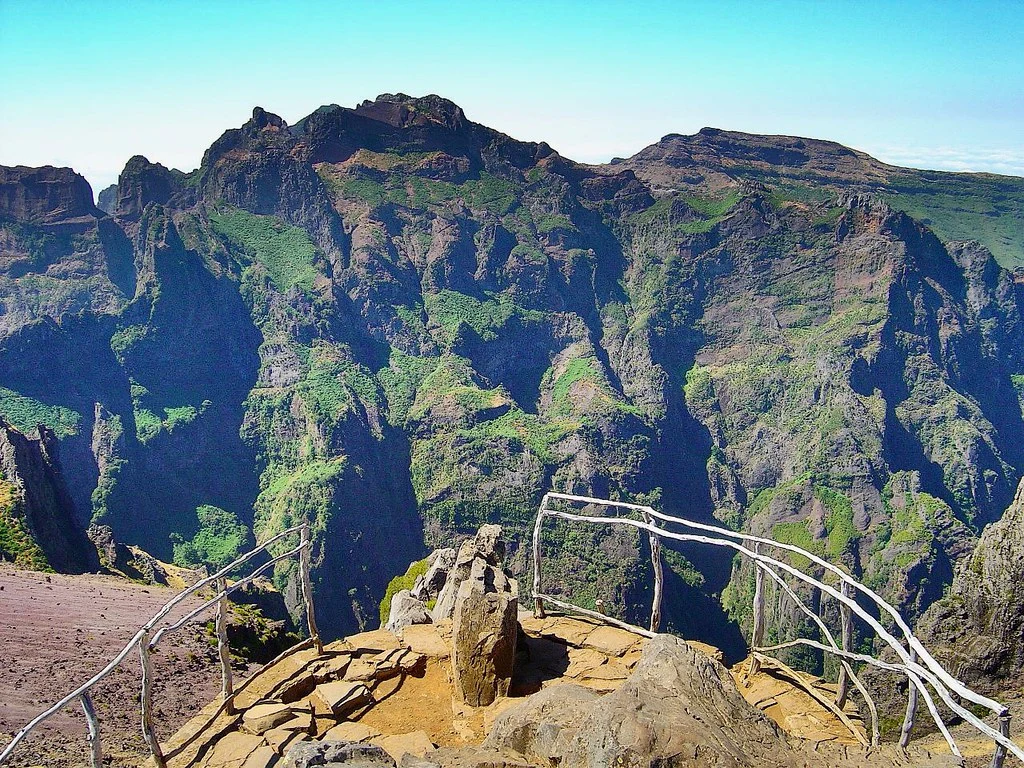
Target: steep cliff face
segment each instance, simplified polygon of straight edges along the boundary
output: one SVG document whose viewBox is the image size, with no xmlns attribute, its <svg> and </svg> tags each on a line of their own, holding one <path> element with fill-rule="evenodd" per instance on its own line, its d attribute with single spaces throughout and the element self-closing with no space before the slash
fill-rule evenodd
<svg viewBox="0 0 1024 768">
<path fill-rule="evenodd" d="M 545 489 L 652 500 L 667 511 L 795 541 L 840 560 L 915 614 L 936 598 L 982 525 L 999 517 L 1024 469 L 1020 388 L 1024 373 L 1021 287 L 979 244 L 945 244 L 919 223 L 859 188 L 875 182 L 870 158 L 828 143 L 792 147 L 771 137 L 670 137 L 627 162 L 582 167 L 541 144 L 519 142 L 471 121 L 451 101 L 396 95 L 348 108 L 325 106 L 294 126 L 263 110 L 213 143 L 198 170 L 185 175 L 133 157 L 122 175 L 110 216 L 91 208 L 80 226 L 97 235 L 47 252 L 38 236 L 64 208 L 8 203 L 0 227 L 0 301 L 0 413 L 41 415 L 58 433 L 79 513 L 112 526 L 117 538 L 170 558 L 173 533 L 188 540 L 200 529 L 199 505 L 224 509 L 258 536 L 309 519 L 317 533 L 316 574 L 330 632 L 369 623 L 388 579 L 425 550 L 494 520 L 512 535 L 511 568 L 526 567 L 525 533 Z M 642 544 L 635 536 L 553 526 L 544 543 L 568 593 L 639 617 L 647 599 Z M 742 614 L 747 576 L 717 554 L 690 548 L 672 556 L 670 623 L 732 648 L 740 643 L 712 598 L 731 582 L 726 602 Z M 789 184 L 800 150 L 829 181 L 813 199 Z"/>
<path fill-rule="evenodd" d="M 28 437 L 0 418 L 0 558 L 21 566 L 39 569 L 51 568 L 62 572 L 77 573 L 99 569 L 97 553 L 73 515 L 73 503 L 61 473 L 56 437 L 52 431 L 40 424 L 37 438 Z"/>
<path fill-rule="evenodd" d="M 972 554 L 962 561 L 946 596 L 932 606 L 921 619 L 919 631 L 955 676 L 980 690 L 995 693 L 1018 687 L 1024 671 L 1024 481 L 1012 503 L 1002 518 L 985 529 Z"/>
</svg>

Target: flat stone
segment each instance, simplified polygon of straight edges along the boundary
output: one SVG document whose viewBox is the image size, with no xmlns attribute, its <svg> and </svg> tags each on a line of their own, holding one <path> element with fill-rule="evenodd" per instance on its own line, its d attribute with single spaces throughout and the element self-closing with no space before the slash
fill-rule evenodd
<svg viewBox="0 0 1024 768">
<path fill-rule="evenodd" d="M 390 755 L 397 763 L 401 763 L 403 757 L 407 754 L 422 757 L 428 752 L 434 749 L 434 745 L 427 734 L 423 731 L 415 731 L 410 733 L 388 736 L 384 736 L 372 739 L 370 743 L 378 746 Z"/>
<path fill-rule="evenodd" d="M 296 716 L 277 727 L 283 730 L 287 730 L 300 731 L 308 733 L 312 733 L 313 719 L 313 714 L 309 711 L 296 713 Z"/>
<path fill-rule="evenodd" d="M 574 649 L 568 654 L 569 664 L 564 673 L 564 677 L 578 677 L 583 676 L 604 664 L 609 660 L 607 656 L 594 649 L 585 648 L 583 649 Z"/>
<path fill-rule="evenodd" d="M 368 682 L 375 679 L 377 672 L 377 664 L 370 659 L 359 658 L 352 661 L 345 673 L 344 680 L 352 682 Z"/>
<path fill-rule="evenodd" d="M 619 628 L 607 626 L 598 626 L 589 633 L 583 647 L 594 649 L 609 656 L 621 657 L 629 650 L 635 646 L 640 639 L 640 636 Z"/>
<path fill-rule="evenodd" d="M 422 667 L 426 659 L 423 655 L 407 649 L 399 649 L 379 654 L 372 660 L 377 664 L 378 672 L 376 679 L 380 680 L 388 678 L 397 674 L 412 674 Z"/>
<path fill-rule="evenodd" d="M 547 639 L 577 647 L 582 647 L 591 633 L 597 628 L 593 624 L 562 617 L 553 617 L 545 620 L 536 620 L 539 624 L 539 628 L 535 625 L 529 629 L 524 625 L 524 630 L 538 635 Z"/>
<path fill-rule="evenodd" d="M 295 711 L 290 705 L 278 702 L 268 702 L 254 705 L 243 713 L 241 729 L 249 733 L 259 735 L 293 718 Z"/>
<path fill-rule="evenodd" d="M 292 730 L 284 728 L 278 728 L 267 732 L 263 735 L 266 742 L 275 752 L 278 755 L 284 755 L 289 748 L 298 743 L 309 740 L 309 735 L 301 731 Z"/>
<path fill-rule="evenodd" d="M 580 676 L 586 680 L 597 680 L 620 681 L 624 680 L 630 675 L 630 670 L 624 665 L 615 660 L 608 660 L 605 664 L 592 668 Z"/>
<path fill-rule="evenodd" d="M 211 768 L 242 768 L 246 761 L 256 750 L 264 745 L 264 741 L 260 736 L 238 732 L 230 732 L 220 739 L 203 761 L 202 765 Z"/>
<path fill-rule="evenodd" d="M 363 682 L 342 681 L 326 683 L 317 687 L 313 695 L 319 697 L 337 716 L 344 716 L 372 700 L 371 692 Z"/>
<path fill-rule="evenodd" d="M 382 736 L 381 732 L 374 728 L 359 722 L 346 721 L 339 724 L 327 731 L 321 738 L 326 741 L 364 742 Z"/>
<path fill-rule="evenodd" d="M 274 697 L 286 703 L 294 702 L 307 696 L 315 687 L 317 683 L 316 675 L 312 672 L 312 668 L 308 668 L 281 683 L 273 691 Z"/>
<path fill-rule="evenodd" d="M 264 745 L 259 747 L 247 757 L 241 768 L 267 768 L 277 761 L 278 755 L 272 747 Z"/>
<path fill-rule="evenodd" d="M 343 678 L 346 671 L 352 659 L 351 653 L 334 653 L 330 658 L 324 659 L 316 662 L 310 666 L 310 670 L 318 683 L 320 683 Z"/>
<path fill-rule="evenodd" d="M 373 630 L 348 637 L 344 641 L 346 649 L 358 654 L 377 653 L 402 647 L 401 643 L 395 634 L 383 629 Z"/>
<path fill-rule="evenodd" d="M 403 629 L 400 634 L 401 639 L 413 652 L 432 658 L 448 658 L 451 654 L 451 648 L 441 635 L 435 625 L 411 625 Z"/>
</svg>

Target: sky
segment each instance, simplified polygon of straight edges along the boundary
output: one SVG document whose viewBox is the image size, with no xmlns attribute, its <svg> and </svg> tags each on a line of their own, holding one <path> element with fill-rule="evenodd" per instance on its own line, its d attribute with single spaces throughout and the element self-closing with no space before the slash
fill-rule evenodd
<svg viewBox="0 0 1024 768">
<path fill-rule="evenodd" d="M 382 93 L 439 94 L 461 105 L 469 118 L 523 140 L 546 141 L 565 156 L 588 163 L 633 154 L 668 133 L 693 133 L 705 126 L 758 133 L 787 134 L 835 140 L 902 166 L 1024 175 L 1024 0 L 821 0 L 738 0 L 657 2 L 445 0 L 392 1 L 142 0 L 0 0 L 0 165 L 71 165 L 98 190 L 113 182 L 129 157 L 136 154 L 185 171 L 198 167 L 204 151 L 224 130 L 244 124 L 256 104 L 294 123 L 323 103 L 351 106 Z"/>
</svg>

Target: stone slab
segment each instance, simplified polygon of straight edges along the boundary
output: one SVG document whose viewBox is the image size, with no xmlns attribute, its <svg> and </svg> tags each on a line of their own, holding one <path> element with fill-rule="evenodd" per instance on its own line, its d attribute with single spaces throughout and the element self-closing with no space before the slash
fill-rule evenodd
<svg viewBox="0 0 1024 768">
<path fill-rule="evenodd" d="M 400 636 L 403 643 L 416 653 L 432 658 L 448 658 L 451 654 L 451 649 L 449 645 L 441 635 L 435 625 L 412 625 L 403 629 Z"/>
</svg>

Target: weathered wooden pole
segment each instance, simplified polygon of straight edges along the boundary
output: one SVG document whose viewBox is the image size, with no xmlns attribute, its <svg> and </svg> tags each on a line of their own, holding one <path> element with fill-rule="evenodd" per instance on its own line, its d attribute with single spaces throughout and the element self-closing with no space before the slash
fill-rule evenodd
<svg viewBox="0 0 1024 768">
<path fill-rule="evenodd" d="M 1009 710 L 1005 709 L 999 714 L 999 731 L 1002 736 L 1009 739 L 1011 716 Z M 1007 750 L 1003 745 L 997 743 L 990 768 L 1003 768 Z"/>
<path fill-rule="evenodd" d="M 841 633 L 841 646 L 843 651 L 850 651 L 853 639 L 853 629 L 850 609 L 840 601 Z M 848 695 L 850 682 L 846 665 L 841 665 L 838 679 L 836 701 L 837 706 L 841 709 L 845 706 Z M 845 597 L 850 597 L 850 588 L 846 581 L 841 582 L 841 594 Z"/>
<path fill-rule="evenodd" d="M 541 592 L 541 529 L 548 498 L 546 494 L 542 501 L 535 523 L 533 534 L 533 551 L 534 571 L 533 576 L 534 618 L 545 619 L 544 600 L 537 595 Z"/>
<path fill-rule="evenodd" d="M 760 667 L 760 662 L 753 650 L 761 646 L 763 641 L 764 627 L 764 579 L 762 567 L 759 562 L 755 561 L 755 588 L 753 602 L 753 624 L 750 641 L 751 659 L 749 675 L 756 675 Z M 760 544 L 754 544 L 754 554 L 760 554 Z"/>
<path fill-rule="evenodd" d="M 901 728 L 901 732 L 899 742 L 900 746 L 905 748 L 909 743 L 914 723 L 918 701 L 919 692 L 917 687 L 908 677 L 908 702 L 904 720 Z M 909 654 L 911 663 L 916 663 L 918 659 L 916 652 L 911 647 Z"/>
<path fill-rule="evenodd" d="M 310 574 L 311 552 L 311 545 L 310 532 L 308 523 L 303 523 L 300 533 L 300 571 L 301 587 L 305 605 L 308 630 L 318 654 L 323 654 L 323 646 L 316 623 Z"/>
<path fill-rule="evenodd" d="M 166 764 L 153 723 L 152 687 L 153 679 L 153 671 L 149 645 L 150 636 L 148 632 L 144 632 L 139 641 L 139 648 L 142 672 L 141 693 L 141 712 L 143 736 L 152 754 L 155 768 L 166 768 Z"/>
<path fill-rule="evenodd" d="M 88 730 L 88 739 L 90 747 L 90 762 L 91 768 L 102 768 L 102 752 L 98 718 L 92 701 L 88 692 L 84 692 L 80 697 L 81 705 L 87 720 Z"/>
<path fill-rule="evenodd" d="M 218 652 L 221 666 L 222 686 L 222 699 L 225 703 L 225 712 L 233 715 L 234 709 L 232 700 L 233 692 L 233 685 L 229 644 L 227 635 L 228 613 L 227 582 L 225 577 L 215 581 L 215 587 L 220 596 L 218 603 L 216 619 L 216 631 L 218 639 Z"/>
<path fill-rule="evenodd" d="M 649 531 L 649 541 L 651 552 L 651 560 L 655 578 L 650 624 L 650 631 L 655 633 L 659 631 L 662 619 L 663 581 L 663 568 L 661 542 L 658 535 Z M 641 513 L 646 524 L 654 526 L 651 515 L 645 510 Z"/>
</svg>

